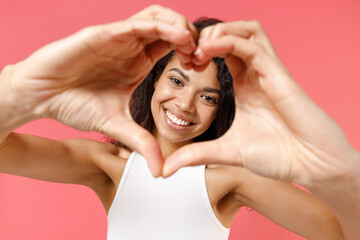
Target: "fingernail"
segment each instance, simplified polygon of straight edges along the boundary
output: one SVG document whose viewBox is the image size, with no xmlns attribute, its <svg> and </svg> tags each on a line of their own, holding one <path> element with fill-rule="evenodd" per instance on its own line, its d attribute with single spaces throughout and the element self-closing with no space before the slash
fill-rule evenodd
<svg viewBox="0 0 360 240">
<path fill-rule="evenodd" d="M 164 167 L 163 171 L 162 176 L 165 178 L 169 176 L 169 170 L 168 169 Z"/>
<path fill-rule="evenodd" d="M 162 173 L 163 177 L 168 177 L 172 175 L 174 173 L 171 167 L 172 166 L 170 166 L 166 164 L 163 166 Z"/>
<path fill-rule="evenodd" d="M 196 51 L 194 53 L 195 56 L 199 56 L 203 53 L 200 47 L 197 47 Z"/>
<path fill-rule="evenodd" d="M 154 178 L 158 178 L 161 177 L 161 173 L 157 172 L 154 172 L 153 170 L 152 174 Z"/>
</svg>

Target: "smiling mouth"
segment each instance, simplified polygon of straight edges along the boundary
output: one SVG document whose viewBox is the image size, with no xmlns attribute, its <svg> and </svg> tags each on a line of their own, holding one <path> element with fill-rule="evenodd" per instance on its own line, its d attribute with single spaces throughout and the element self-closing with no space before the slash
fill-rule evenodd
<svg viewBox="0 0 360 240">
<path fill-rule="evenodd" d="M 171 113 L 167 110 L 165 108 L 165 113 L 169 120 L 173 123 L 179 126 L 187 127 L 188 126 L 193 125 L 193 123 L 176 117 L 175 115 Z"/>
</svg>

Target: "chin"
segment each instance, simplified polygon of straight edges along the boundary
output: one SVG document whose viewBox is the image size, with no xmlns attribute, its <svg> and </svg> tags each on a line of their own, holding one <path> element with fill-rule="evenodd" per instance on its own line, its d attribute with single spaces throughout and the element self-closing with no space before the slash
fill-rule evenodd
<svg viewBox="0 0 360 240">
<path fill-rule="evenodd" d="M 169 142 L 173 143 L 177 143 L 192 142 L 192 141 L 194 137 L 188 137 L 180 136 L 179 134 L 173 133 L 166 133 L 162 134 L 160 131 L 160 136 L 161 134 L 162 138 Z"/>
</svg>

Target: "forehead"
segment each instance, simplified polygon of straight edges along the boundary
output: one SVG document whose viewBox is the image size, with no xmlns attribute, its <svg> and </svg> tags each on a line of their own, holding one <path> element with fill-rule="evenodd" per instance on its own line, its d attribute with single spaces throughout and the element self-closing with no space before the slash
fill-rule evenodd
<svg viewBox="0 0 360 240">
<path fill-rule="evenodd" d="M 190 70 L 186 70 L 182 68 L 179 60 L 176 56 L 176 53 L 173 58 L 171 60 L 167 65 L 164 71 L 164 73 L 169 72 L 172 68 L 176 68 L 181 69 L 182 73 L 183 72 L 189 77 L 190 81 L 194 81 L 196 82 L 205 84 L 207 86 L 215 87 L 220 88 L 220 84 L 218 79 L 217 78 L 217 67 L 214 61 L 210 62 L 210 63 L 205 70 L 201 72 L 197 72 L 192 69 Z"/>
</svg>

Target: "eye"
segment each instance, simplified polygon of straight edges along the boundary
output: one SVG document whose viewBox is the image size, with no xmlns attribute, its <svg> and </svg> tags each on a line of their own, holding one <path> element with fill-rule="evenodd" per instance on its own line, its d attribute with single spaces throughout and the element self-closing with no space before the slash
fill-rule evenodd
<svg viewBox="0 0 360 240">
<path fill-rule="evenodd" d="M 211 105 L 215 105 L 217 104 L 217 100 L 216 98 L 209 95 L 202 95 L 201 98 L 202 98 L 208 103 L 213 104 Z"/>
<path fill-rule="evenodd" d="M 172 80 L 172 84 L 174 84 L 174 85 L 182 87 L 183 85 L 183 84 L 179 79 L 172 77 L 170 77 L 171 82 Z"/>
</svg>

